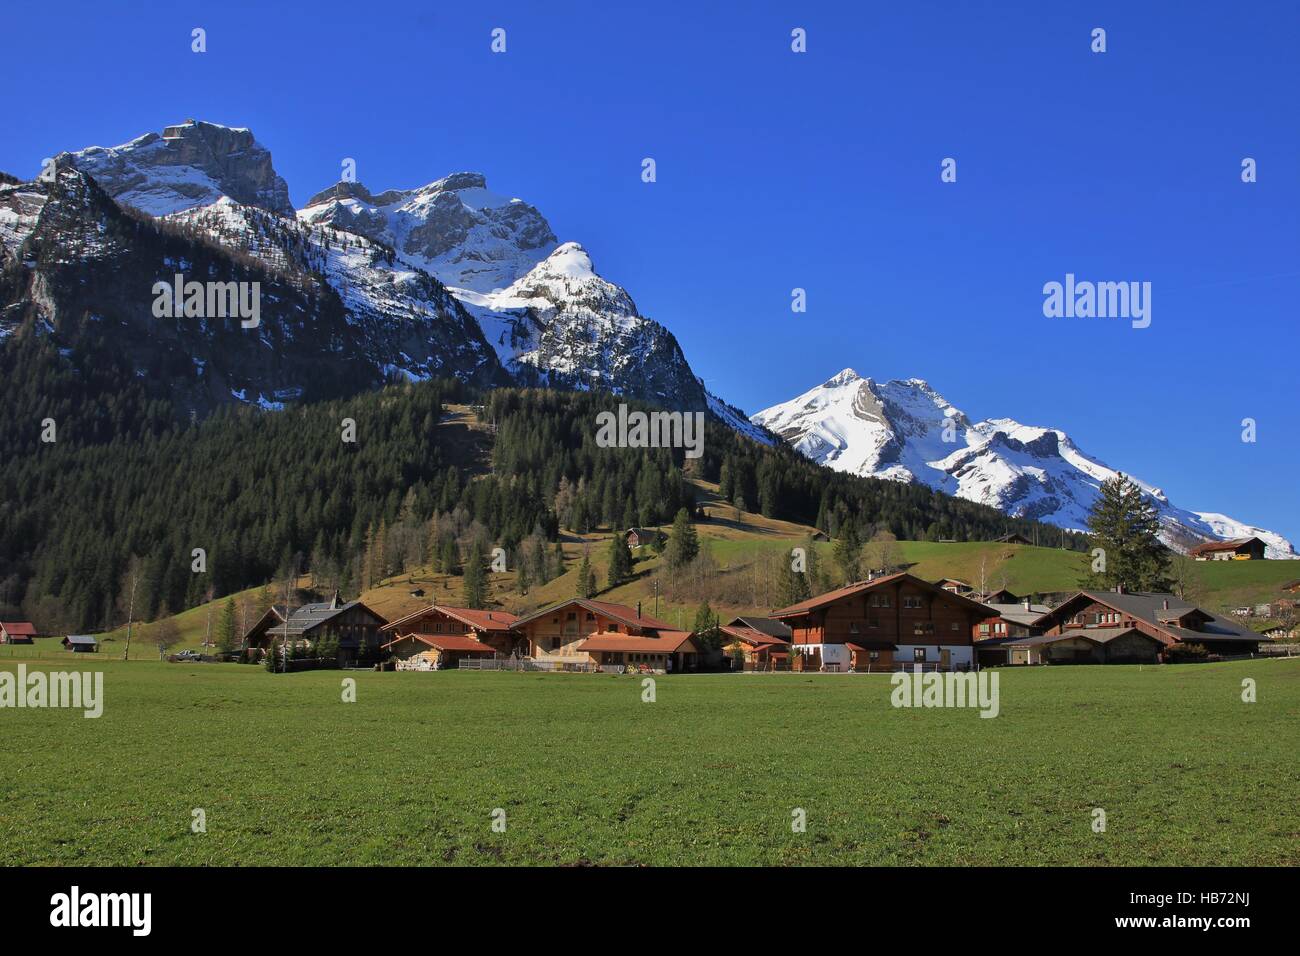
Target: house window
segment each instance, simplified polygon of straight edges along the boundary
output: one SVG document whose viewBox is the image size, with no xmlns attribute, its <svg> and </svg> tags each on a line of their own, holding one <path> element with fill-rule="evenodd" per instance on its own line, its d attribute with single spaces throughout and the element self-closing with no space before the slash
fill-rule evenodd
<svg viewBox="0 0 1300 956">
<path fill-rule="evenodd" d="M 867 626 L 870 628 L 879 628 L 879 622 L 878 618 L 872 617 L 867 620 Z"/>
<path fill-rule="evenodd" d="M 982 635 L 989 635 L 990 631 L 990 625 L 987 623 L 981 623 L 979 626 L 979 633 Z"/>
<path fill-rule="evenodd" d="M 958 622 L 954 621 L 950 625 L 950 630 L 953 632 L 957 632 L 960 630 L 960 626 Z"/>
<path fill-rule="evenodd" d="M 850 622 L 849 633 L 856 636 L 859 632 L 858 622 L 854 621 Z"/>
<path fill-rule="evenodd" d="M 914 649 L 914 662 L 924 662 L 926 659 L 926 649 L 918 647 Z"/>
<path fill-rule="evenodd" d="M 914 623 L 913 628 L 914 635 L 925 636 L 933 635 L 935 631 L 933 622 L 924 621 Z"/>
<path fill-rule="evenodd" d="M 562 639 L 559 637 L 552 637 L 550 640 L 550 651 L 556 652 L 562 649 Z"/>
<path fill-rule="evenodd" d="M 868 652 L 868 657 L 870 661 L 879 661 L 879 651 L 872 650 Z"/>
<path fill-rule="evenodd" d="M 870 607 L 880 607 L 880 599 L 878 594 L 872 594 L 870 600 Z"/>
<path fill-rule="evenodd" d="M 918 609 L 923 606 L 921 597 L 905 596 L 903 599 L 903 608 Z"/>
<path fill-rule="evenodd" d="M 891 607 L 891 600 L 889 594 L 881 595 L 880 607 L 887 608 Z"/>
<path fill-rule="evenodd" d="M 585 619 L 588 621 L 594 621 L 595 619 L 594 614 L 587 612 Z"/>
<path fill-rule="evenodd" d="M 568 612 L 566 619 L 568 621 L 576 621 L 577 617 L 576 612 Z"/>
</svg>

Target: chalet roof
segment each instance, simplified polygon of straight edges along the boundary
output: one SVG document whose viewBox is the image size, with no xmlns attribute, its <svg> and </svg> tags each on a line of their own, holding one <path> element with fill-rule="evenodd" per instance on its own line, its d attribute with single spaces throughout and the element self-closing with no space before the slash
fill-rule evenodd
<svg viewBox="0 0 1300 956">
<path fill-rule="evenodd" d="M 725 625 L 720 628 L 721 632 L 744 642 L 760 647 L 785 644 L 789 644 L 790 638 L 783 638 L 770 635 L 746 626 Z"/>
<path fill-rule="evenodd" d="M 302 635 L 359 606 L 382 622 L 384 619 L 358 600 L 345 603 L 333 601 L 306 604 L 290 611 L 287 620 L 283 620 L 283 608 L 276 609 L 277 615 L 281 616 L 283 621 L 280 625 L 269 628 L 267 632 L 279 636 Z"/>
<path fill-rule="evenodd" d="M 448 651 L 463 651 L 495 653 L 494 648 L 466 635 L 443 635 L 408 634 L 397 637 L 381 646 L 383 650 L 407 640 L 414 640 L 439 650 Z"/>
<path fill-rule="evenodd" d="M 7 634 L 13 636 L 34 636 L 36 632 L 34 625 L 30 622 L 0 622 L 0 628 Z"/>
<path fill-rule="evenodd" d="M 1067 609 L 1081 598 L 1104 605 L 1157 628 L 1175 640 L 1192 642 L 1229 640 L 1238 641 L 1258 641 L 1258 635 L 1242 628 L 1226 619 L 1197 607 L 1171 593 L 1146 592 L 1081 591 L 1052 611 L 1052 616 L 1063 620 L 1067 615 Z M 1201 631 L 1180 627 L 1168 622 L 1194 612 L 1203 621 Z M 1178 615 L 1171 618 L 1170 613 Z"/>
<path fill-rule="evenodd" d="M 733 619 L 728 626 L 749 628 L 767 636 L 777 638 L 788 642 L 792 635 L 791 628 L 780 621 L 767 618 L 739 616 Z"/>
<path fill-rule="evenodd" d="M 573 598 L 517 619 L 510 627 L 516 629 L 532 621 L 575 605 L 595 613 L 631 626 L 658 631 L 672 631 L 674 626 L 647 615 L 638 615 L 636 609 L 622 605 L 581 598 Z"/>
<path fill-rule="evenodd" d="M 1189 553 L 1193 555 L 1226 551 L 1235 551 L 1253 542 L 1265 543 L 1255 535 L 1250 537 L 1240 538 L 1221 541 L 1214 541 L 1206 542 L 1191 549 Z"/>
<path fill-rule="evenodd" d="M 476 630 L 505 633 L 519 618 L 504 611 L 463 608 L 434 604 L 383 625 L 383 630 L 391 630 L 433 613 L 440 613 L 456 620 Z"/>
<path fill-rule="evenodd" d="M 72 645 L 97 646 L 98 642 L 94 636 L 90 635 L 69 635 L 64 638 L 64 642 Z"/>
<path fill-rule="evenodd" d="M 694 652 L 698 650 L 691 638 L 690 632 L 677 630 L 663 630 L 653 637 L 604 632 L 595 633 L 579 644 L 576 650 L 586 652 L 601 651 L 647 653 L 674 653 L 679 651 Z"/>
<path fill-rule="evenodd" d="M 646 536 L 657 537 L 664 537 L 665 533 L 655 529 L 649 528 L 644 528 L 635 527 L 626 529 L 625 536 L 629 534 L 635 533 L 640 537 Z"/>
<path fill-rule="evenodd" d="M 962 602 L 974 610 L 987 611 L 987 607 L 965 597 L 943 589 L 936 585 L 905 572 L 900 572 L 851 584 L 808 599 L 785 608 L 771 612 L 770 616 L 774 618 L 796 617 L 835 603 L 845 598 L 870 591 L 887 584 L 906 581 L 952 601 Z"/>
<path fill-rule="evenodd" d="M 1023 603 L 1016 603 L 1008 604 L 999 603 L 984 605 L 1003 618 L 1014 623 L 1030 626 L 1035 625 L 1051 612 L 1051 608 L 1046 605 L 1038 604 L 1031 604 L 1027 610 Z"/>
</svg>

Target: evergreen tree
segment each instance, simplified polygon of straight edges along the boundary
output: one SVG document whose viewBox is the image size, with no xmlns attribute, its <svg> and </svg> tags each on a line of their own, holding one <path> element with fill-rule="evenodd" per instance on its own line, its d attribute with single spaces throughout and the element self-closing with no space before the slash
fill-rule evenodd
<svg viewBox="0 0 1300 956">
<path fill-rule="evenodd" d="M 1122 474 L 1102 483 L 1100 495 L 1087 519 L 1094 547 L 1102 552 L 1093 556 L 1090 574 L 1084 579 L 1083 586 L 1095 589 L 1109 589 L 1120 586 L 1132 591 L 1157 592 L 1169 590 L 1170 553 L 1158 539 L 1159 523 L 1157 510 L 1138 485 Z"/>
<path fill-rule="evenodd" d="M 476 537 L 472 542 L 465 562 L 463 584 L 463 600 L 466 607 L 476 609 L 486 608 L 489 597 L 489 584 L 487 575 L 486 556 L 480 540 Z"/>
<path fill-rule="evenodd" d="M 609 563 L 607 575 L 607 583 L 610 588 L 614 588 L 628 580 L 632 575 L 632 558 L 625 535 L 616 532 L 611 539 L 608 551 L 609 557 Z"/>
<path fill-rule="evenodd" d="M 715 650 L 721 646 L 722 633 L 719 629 L 719 620 L 707 600 L 700 604 L 696 611 L 693 634 L 703 648 L 711 650 Z"/>
<path fill-rule="evenodd" d="M 595 576 L 585 549 L 577 573 L 576 596 L 582 598 L 591 598 L 596 594 Z"/>
<path fill-rule="evenodd" d="M 218 620 L 216 632 L 216 647 L 223 654 L 228 654 L 234 651 L 236 643 L 236 605 L 233 597 L 229 597 L 223 606 L 221 614 Z"/>
<path fill-rule="evenodd" d="M 697 533 L 686 508 L 681 508 L 675 517 L 664 553 L 664 559 L 669 569 L 679 569 L 690 563 L 700 551 Z"/>
<path fill-rule="evenodd" d="M 861 579 L 861 546 L 852 524 L 846 524 L 840 536 L 836 540 L 833 551 L 833 557 L 840 570 L 844 585 Z"/>
</svg>

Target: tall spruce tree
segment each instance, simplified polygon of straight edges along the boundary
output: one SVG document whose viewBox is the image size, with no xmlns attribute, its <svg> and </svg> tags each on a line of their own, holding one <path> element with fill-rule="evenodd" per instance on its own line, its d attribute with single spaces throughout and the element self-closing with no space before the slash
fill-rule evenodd
<svg viewBox="0 0 1300 956">
<path fill-rule="evenodd" d="M 664 554 L 665 561 L 669 568 L 675 569 L 683 567 L 691 562 L 699 552 L 699 544 L 696 530 L 690 519 L 687 509 L 681 508 L 675 517 Z"/>
<path fill-rule="evenodd" d="M 595 593 L 595 577 L 588 556 L 585 549 L 577 573 L 576 596 L 582 598 L 592 598 Z"/>
<path fill-rule="evenodd" d="M 477 537 L 472 541 L 465 564 L 463 583 L 463 599 L 466 607 L 476 609 L 486 608 L 489 596 L 489 588 L 486 567 L 486 558 L 480 541 Z"/>
<path fill-rule="evenodd" d="M 625 535 L 616 532 L 611 539 L 608 552 L 609 558 L 609 565 L 607 575 L 607 583 L 610 588 L 616 587 L 630 578 L 632 574 L 632 558 Z"/>
<path fill-rule="evenodd" d="M 1143 493 L 1140 487 L 1124 475 L 1120 474 L 1102 483 L 1100 495 L 1088 518 L 1094 552 L 1089 575 L 1082 582 L 1085 587 L 1110 589 L 1119 586 L 1131 591 L 1157 592 L 1168 590 L 1170 583 L 1168 577 L 1171 552 L 1157 539 L 1160 527 L 1156 507 Z"/>
</svg>

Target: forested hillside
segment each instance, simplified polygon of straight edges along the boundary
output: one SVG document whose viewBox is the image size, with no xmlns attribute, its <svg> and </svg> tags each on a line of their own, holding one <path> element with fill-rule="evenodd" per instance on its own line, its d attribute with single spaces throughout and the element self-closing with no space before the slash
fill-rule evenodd
<svg viewBox="0 0 1300 956">
<path fill-rule="evenodd" d="M 681 451 L 598 448 L 594 418 L 617 401 L 606 394 L 506 388 L 480 394 L 457 382 L 425 382 L 275 412 L 229 407 L 200 422 L 178 421 L 120 369 L 103 369 L 101 380 L 37 340 L 11 341 L 0 348 L 0 381 L 8 414 L 0 434 L 4 467 L 0 485 L 0 613 L 32 617 L 45 630 L 62 631 L 113 626 L 124 618 L 124 590 L 136 578 L 136 617 L 151 618 L 266 581 L 295 567 L 352 595 L 383 577 L 452 552 L 449 561 L 461 561 L 475 544 L 513 550 L 522 542 L 554 541 L 562 528 L 581 532 L 600 527 L 663 524 L 696 499 L 687 475 L 719 482 L 724 497 L 769 516 L 812 523 L 836 536 L 851 527 L 861 541 L 884 529 L 902 538 L 991 538 L 1013 529 L 1032 533 L 1032 524 L 915 486 L 834 474 L 787 449 L 762 447 L 719 424 L 708 423 L 703 458 L 688 462 Z M 465 435 L 443 423 L 447 402 L 481 403 L 481 459 L 466 455 Z M 57 421 L 57 442 L 39 440 L 44 418 Z M 195 572 L 195 548 L 203 549 L 205 571 Z"/>
</svg>

